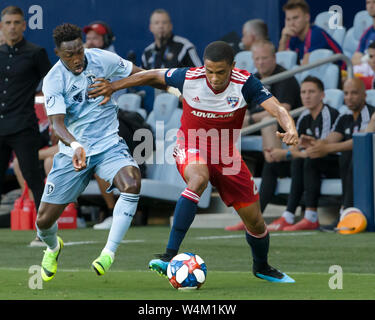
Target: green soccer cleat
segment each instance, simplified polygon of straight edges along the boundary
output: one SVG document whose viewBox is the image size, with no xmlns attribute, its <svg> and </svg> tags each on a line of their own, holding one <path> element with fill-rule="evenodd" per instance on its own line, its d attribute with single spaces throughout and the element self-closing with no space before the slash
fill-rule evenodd
<svg viewBox="0 0 375 320">
<path fill-rule="evenodd" d="M 96 259 L 93 261 L 92 266 L 94 270 L 97 274 L 99 276 L 103 275 L 108 271 L 114 260 L 108 253 L 104 253 L 102 252 L 100 256 Z"/>
<path fill-rule="evenodd" d="M 57 269 L 57 261 L 62 249 L 64 245 L 63 240 L 59 237 L 57 237 L 59 246 L 59 248 L 56 252 L 52 252 L 52 251 L 48 249 L 44 250 L 44 256 L 41 265 L 41 275 L 43 280 L 45 281 L 49 281 L 53 279 L 56 273 Z"/>
</svg>

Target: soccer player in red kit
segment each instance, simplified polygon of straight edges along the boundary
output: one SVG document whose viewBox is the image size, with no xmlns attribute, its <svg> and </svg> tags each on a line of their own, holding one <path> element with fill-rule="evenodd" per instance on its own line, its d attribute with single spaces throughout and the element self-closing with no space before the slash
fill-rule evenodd
<svg viewBox="0 0 375 320">
<path fill-rule="evenodd" d="M 292 278 L 272 267 L 268 263 L 269 235 L 260 210 L 258 192 L 251 174 L 234 144 L 240 132 L 247 105 L 251 100 L 260 105 L 278 120 L 285 133 L 275 133 L 288 145 L 298 144 L 298 136 L 293 120 L 288 113 L 264 86 L 260 81 L 246 71 L 235 68 L 234 55 L 232 48 L 226 42 L 216 41 L 207 46 L 204 53 L 204 66 L 195 68 L 157 69 L 141 72 L 124 79 L 110 83 L 104 79 L 97 79 L 89 96 L 93 97 L 104 95 L 104 104 L 113 92 L 123 88 L 142 85 L 160 86 L 164 85 L 177 88 L 183 93 L 183 113 L 174 154 L 178 170 L 188 186 L 182 193 L 176 204 L 173 223 L 165 253 L 150 261 L 149 268 L 165 276 L 169 261 L 177 254 L 180 246 L 195 216 L 199 200 L 209 181 L 215 186 L 226 205 L 234 207 L 246 226 L 246 239 L 251 248 L 253 259 L 253 272 L 255 276 L 272 282 L 295 282 Z"/>
</svg>

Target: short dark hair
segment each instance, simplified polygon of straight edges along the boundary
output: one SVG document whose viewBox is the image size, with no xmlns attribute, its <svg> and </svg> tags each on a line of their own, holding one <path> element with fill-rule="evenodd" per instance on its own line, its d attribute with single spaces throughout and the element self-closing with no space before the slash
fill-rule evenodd
<svg viewBox="0 0 375 320">
<path fill-rule="evenodd" d="M 22 16 L 24 19 L 24 14 L 21 8 L 20 8 L 16 6 L 9 6 L 5 8 L 1 11 L 1 18 L 6 15 L 8 14 L 11 15 L 17 14 Z"/>
<path fill-rule="evenodd" d="M 65 23 L 61 25 L 60 25 L 55 28 L 53 32 L 53 36 L 54 42 L 57 48 L 59 48 L 62 42 L 76 40 L 74 39 L 80 38 L 82 41 L 82 29 L 77 26 L 73 24 Z"/>
<path fill-rule="evenodd" d="M 319 78 L 312 76 L 308 76 L 302 81 L 301 85 L 306 82 L 311 82 L 315 84 L 318 88 L 320 91 L 324 91 L 324 84 Z"/>
<path fill-rule="evenodd" d="M 152 12 L 150 16 L 150 21 L 151 19 L 151 17 L 155 14 L 163 14 L 167 15 L 170 21 L 171 21 L 171 19 L 170 15 L 168 11 L 162 8 L 157 8 L 159 9 L 156 9 Z"/>
<path fill-rule="evenodd" d="M 375 49 L 375 41 L 371 42 L 371 43 L 368 47 L 368 48 Z"/>
<path fill-rule="evenodd" d="M 231 66 L 234 60 L 234 52 L 232 47 L 227 43 L 223 41 L 216 41 L 211 43 L 205 48 L 203 58 L 205 61 L 206 59 L 214 62 L 225 61 Z"/>
<path fill-rule="evenodd" d="M 291 10 L 299 8 L 305 13 L 310 13 L 310 8 L 308 4 L 305 0 L 289 0 L 282 8 L 284 12 L 288 10 Z"/>
</svg>

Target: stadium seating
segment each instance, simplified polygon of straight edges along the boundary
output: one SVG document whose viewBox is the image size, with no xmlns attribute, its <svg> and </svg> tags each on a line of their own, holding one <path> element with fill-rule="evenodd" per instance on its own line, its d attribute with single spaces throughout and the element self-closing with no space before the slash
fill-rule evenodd
<svg viewBox="0 0 375 320">
<path fill-rule="evenodd" d="M 372 106 L 375 106 L 375 89 L 368 89 L 370 90 L 366 90 L 366 102 Z"/>
<path fill-rule="evenodd" d="M 262 136 L 258 135 L 249 135 L 245 136 L 242 136 L 241 139 L 241 151 L 249 152 L 253 151 L 257 151 L 261 152 L 263 151 L 262 142 Z"/>
<path fill-rule="evenodd" d="M 150 113 L 146 121 L 153 129 L 153 133 L 156 134 L 156 122 L 159 121 L 163 122 L 164 128 L 164 132 L 174 128 L 179 128 L 180 118 L 182 114 L 182 110 L 178 109 L 179 99 L 174 95 L 167 93 L 161 93 L 155 98 L 154 102 L 153 109 Z"/>
<path fill-rule="evenodd" d="M 289 70 L 293 68 L 293 67 L 297 65 L 297 53 L 294 51 L 282 51 L 276 53 L 276 63 L 282 66 L 286 69 Z"/>
<path fill-rule="evenodd" d="M 341 179 L 322 179 L 320 194 L 326 196 L 338 196 L 342 195 L 342 186 Z M 275 195 L 284 194 L 289 194 L 290 190 L 291 182 L 291 178 L 287 177 L 288 178 L 278 178 L 277 185 L 275 192 Z M 262 179 L 258 177 L 253 179 L 259 189 L 260 185 Z"/>
<path fill-rule="evenodd" d="M 352 26 L 347 32 L 345 36 L 343 46 L 343 50 L 344 54 L 350 58 L 352 57 L 358 46 L 359 40 L 356 40 L 354 37 L 354 29 Z"/>
<path fill-rule="evenodd" d="M 251 51 L 242 51 L 236 54 L 234 59 L 235 61 L 235 67 L 237 68 L 246 70 L 251 73 L 256 73 L 257 71 L 254 65 L 254 64 Z"/>
<path fill-rule="evenodd" d="M 300 74 L 297 79 L 301 81 L 309 75 L 318 77 L 323 81 L 325 89 L 337 88 L 339 83 L 339 67 L 332 63 L 328 63 L 330 64 L 325 64 L 315 68 L 305 71 Z M 327 58 L 333 55 L 333 51 L 326 49 L 318 49 L 311 52 L 309 58 L 309 63 L 311 63 L 322 59 Z"/>
<path fill-rule="evenodd" d="M 363 33 L 372 23 L 372 19 L 369 15 L 366 10 L 362 10 L 355 15 L 353 22 L 353 27 L 348 30 L 345 36 L 343 46 L 343 50 L 345 55 L 351 58 L 354 53 L 358 47 L 359 41 Z"/>
<path fill-rule="evenodd" d="M 325 103 L 334 108 L 338 110 L 343 106 L 344 102 L 344 94 L 342 90 L 338 89 L 326 89 L 325 92 L 325 97 L 323 101 Z"/>
<path fill-rule="evenodd" d="M 326 11 L 318 14 L 315 19 L 314 24 L 322 28 L 342 47 L 344 42 L 344 40 L 346 33 L 346 29 L 345 27 L 334 29 L 329 27 L 329 21 L 332 16 L 331 12 Z"/>
<path fill-rule="evenodd" d="M 146 110 L 141 108 L 141 96 L 138 95 L 134 93 L 125 93 L 118 97 L 117 102 L 119 108 L 126 111 L 130 111 L 137 112 L 146 120 L 147 114 Z"/>
<path fill-rule="evenodd" d="M 358 40 L 360 39 L 364 31 L 371 26 L 373 22 L 371 17 L 366 10 L 362 10 L 357 13 L 354 18 L 353 25 L 354 30 L 353 31 L 354 38 Z"/>
</svg>

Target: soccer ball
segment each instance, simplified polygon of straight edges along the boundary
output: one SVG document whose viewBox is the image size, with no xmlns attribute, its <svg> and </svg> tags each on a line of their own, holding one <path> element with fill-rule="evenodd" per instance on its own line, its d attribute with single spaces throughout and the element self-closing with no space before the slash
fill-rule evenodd
<svg viewBox="0 0 375 320">
<path fill-rule="evenodd" d="M 195 254 L 191 253 L 182 253 L 175 256 L 170 262 L 167 268 L 167 274 L 170 283 L 174 288 L 179 289 L 199 289 L 205 281 L 207 273 L 207 268 L 205 263 L 201 257 Z"/>
</svg>

